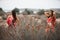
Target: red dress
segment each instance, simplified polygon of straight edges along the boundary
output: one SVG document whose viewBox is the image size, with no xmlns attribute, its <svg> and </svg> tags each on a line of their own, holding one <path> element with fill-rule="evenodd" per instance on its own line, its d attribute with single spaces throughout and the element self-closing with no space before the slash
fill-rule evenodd
<svg viewBox="0 0 60 40">
<path fill-rule="evenodd" d="M 47 23 L 51 23 L 52 25 L 51 26 L 52 28 L 55 27 L 56 19 L 54 16 L 52 17 L 51 17 L 47 19 Z"/>
<path fill-rule="evenodd" d="M 7 18 L 7 24 L 10 25 L 11 25 L 13 18 L 10 14 Z"/>
<path fill-rule="evenodd" d="M 13 24 L 12 23 L 13 17 L 11 15 L 7 17 L 7 23 L 9 26 Z M 14 23 L 14 27 L 15 25 L 17 23 Z"/>
<path fill-rule="evenodd" d="M 47 19 L 47 23 L 51 23 L 51 25 L 49 29 L 49 26 L 46 28 L 46 32 L 49 31 L 51 27 L 51 30 L 54 32 L 55 24 L 56 23 L 56 17 L 54 16 L 53 17 L 50 17 Z M 49 25 L 49 24 L 48 25 Z"/>
</svg>

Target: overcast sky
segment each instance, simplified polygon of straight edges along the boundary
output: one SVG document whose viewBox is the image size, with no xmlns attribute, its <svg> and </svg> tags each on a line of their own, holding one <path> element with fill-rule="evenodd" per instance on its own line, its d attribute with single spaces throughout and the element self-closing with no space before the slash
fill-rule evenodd
<svg viewBox="0 0 60 40">
<path fill-rule="evenodd" d="M 11 10 L 15 8 L 15 7 L 20 8 L 29 8 L 37 9 L 41 8 L 39 9 L 43 9 L 56 8 L 60 8 L 60 0 L 0 0 L 0 7 L 1 7 L 5 10 Z"/>
</svg>

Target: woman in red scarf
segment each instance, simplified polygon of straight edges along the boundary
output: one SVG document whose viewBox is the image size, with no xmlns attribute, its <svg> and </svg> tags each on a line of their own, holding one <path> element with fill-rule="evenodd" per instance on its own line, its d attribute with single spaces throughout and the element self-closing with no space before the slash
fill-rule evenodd
<svg viewBox="0 0 60 40">
<path fill-rule="evenodd" d="M 12 15 L 8 15 L 7 20 L 7 24 L 10 26 L 14 25 L 13 26 L 15 27 L 19 20 L 18 19 L 16 16 L 16 13 L 14 9 L 12 12 Z"/>
<path fill-rule="evenodd" d="M 47 32 L 51 29 L 53 33 L 54 31 L 56 21 L 56 17 L 54 13 L 53 15 L 54 11 L 52 10 L 51 9 L 49 13 L 45 13 L 45 14 L 47 17 L 47 25 L 46 32 Z"/>
</svg>

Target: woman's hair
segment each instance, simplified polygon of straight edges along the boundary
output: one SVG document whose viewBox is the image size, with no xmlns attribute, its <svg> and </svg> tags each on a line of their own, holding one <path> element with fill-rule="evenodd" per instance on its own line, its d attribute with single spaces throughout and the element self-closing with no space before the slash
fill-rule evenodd
<svg viewBox="0 0 60 40">
<path fill-rule="evenodd" d="M 50 14 L 51 12 L 50 16 L 53 16 L 53 12 L 55 11 L 51 10 L 50 9 Z"/>
<path fill-rule="evenodd" d="M 15 10 L 12 10 L 13 22 L 14 23 L 17 19 Z"/>
</svg>

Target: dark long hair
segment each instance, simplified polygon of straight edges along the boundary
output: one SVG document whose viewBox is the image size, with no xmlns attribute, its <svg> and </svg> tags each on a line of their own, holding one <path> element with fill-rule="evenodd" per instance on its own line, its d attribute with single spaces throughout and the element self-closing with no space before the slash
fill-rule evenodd
<svg viewBox="0 0 60 40">
<path fill-rule="evenodd" d="M 17 19 L 15 10 L 12 10 L 13 22 L 12 20 L 13 24 Z"/>
</svg>

